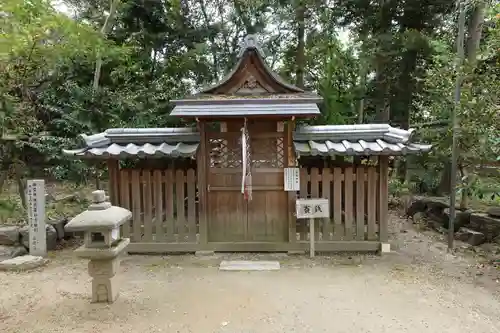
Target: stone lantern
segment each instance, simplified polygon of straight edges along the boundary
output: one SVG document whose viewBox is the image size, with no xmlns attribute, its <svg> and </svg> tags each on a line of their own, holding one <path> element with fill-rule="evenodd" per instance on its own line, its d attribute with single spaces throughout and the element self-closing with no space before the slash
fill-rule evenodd
<svg viewBox="0 0 500 333">
<path fill-rule="evenodd" d="M 88 268 L 89 274 L 92 278 L 92 302 L 106 302 L 111 303 L 115 301 L 118 296 L 118 290 L 116 280 L 116 276 L 120 263 L 119 255 L 123 253 L 130 241 L 128 238 L 121 238 L 120 231 L 120 226 L 131 219 L 132 213 L 128 210 L 120 207 L 114 206 L 108 201 L 104 191 L 98 190 L 92 193 L 93 202 L 88 209 L 75 217 L 65 226 L 65 230 L 69 232 L 84 232 L 84 244 L 75 251 L 76 255 L 80 257 L 90 259 Z"/>
</svg>

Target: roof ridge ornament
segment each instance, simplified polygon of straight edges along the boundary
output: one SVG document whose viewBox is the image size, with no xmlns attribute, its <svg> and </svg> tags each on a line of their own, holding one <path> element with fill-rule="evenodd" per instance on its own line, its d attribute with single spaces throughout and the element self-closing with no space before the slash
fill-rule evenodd
<svg viewBox="0 0 500 333">
<path fill-rule="evenodd" d="M 249 50 L 256 50 L 259 55 L 264 58 L 266 56 L 265 55 L 259 42 L 259 39 L 257 34 L 249 34 L 244 37 L 243 42 L 240 43 L 240 50 L 237 58 L 241 58 L 246 51 Z"/>
</svg>

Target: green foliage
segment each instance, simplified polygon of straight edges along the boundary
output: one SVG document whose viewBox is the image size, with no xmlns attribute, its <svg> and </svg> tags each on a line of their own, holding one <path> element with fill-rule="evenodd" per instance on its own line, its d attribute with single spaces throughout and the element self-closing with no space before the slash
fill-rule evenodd
<svg viewBox="0 0 500 333">
<path fill-rule="evenodd" d="M 421 122 L 449 120 L 453 106 L 453 92 L 457 71 L 454 67 L 455 12 L 453 1 L 422 2 L 418 1 L 315 0 L 293 1 L 271 0 L 248 1 L 198 0 L 122 1 L 117 11 L 113 28 L 103 37 L 100 32 L 109 10 L 109 0 L 67 0 L 76 8 L 76 18 L 70 18 L 52 8 L 48 0 L 19 1 L 6 0 L 1 3 L 0 70 L 0 124 L 3 136 L 14 135 L 20 139 L 2 150 L 2 163 L 22 160 L 29 169 L 42 169 L 56 178 L 84 181 L 97 172 L 80 161 L 68 160 L 61 156 L 61 148 L 78 146 L 77 134 L 99 132 L 111 127 L 160 127 L 185 125 L 182 121 L 169 116 L 172 106 L 169 100 L 189 95 L 197 89 L 220 79 L 235 63 L 241 38 L 249 32 L 260 33 L 268 63 L 289 81 L 295 82 L 298 69 L 303 69 L 305 88 L 319 92 L 324 99 L 321 116 L 308 122 L 318 124 L 341 124 L 357 122 L 362 109 L 364 122 L 381 121 L 403 126 Z M 477 160 L 500 159 L 500 136 L 498 110 L 500 55 L 499 4 L 488 9 L 478 66 L 461 68 L 466 77 L 459 109 L 461 125 L 460 148 L 462 165 L 472 164 Z M 451 132 L 449 128 L 444 131 L 419 130 L 420 139 L 435 144 L 435 149 L 424 159 L 414 159 L 423 171 L 411 182 L 432 192 L 438 187 L 437 173 L 450 154 Z M 304 11 L 305 58 L 301 60 L 297 54 L 302 7 Z M 93 91 L 92 84 L 97 53 L 101 55 L 103 62 L 98 91 Z M 341 40 L 338 33 L 339 27 L 350 27 L 349 41 Z M 400 183 L 393 183 L 394 194 L 405 192 Z"/>
<path fill-rule="evenodd" d="M 401 197 L 409 194 L 410 190 L 409 186 L 400 180 L 398 179 L 390 178 L 389 181 L 389 194 L 394 197 Z"/>
</svg>

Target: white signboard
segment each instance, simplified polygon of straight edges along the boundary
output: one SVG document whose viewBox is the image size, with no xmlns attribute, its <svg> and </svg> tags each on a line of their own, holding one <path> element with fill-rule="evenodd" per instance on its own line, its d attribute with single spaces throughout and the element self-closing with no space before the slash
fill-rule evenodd
<svg viewBox="0 0 500 333">
<path fill-rule="evenodd" d="M 299 168 L 295 168 L 294 167 L 290 168 L 285 168 L 284 171 L 284 187 L 285 191 L 299 191 L 300 189 L 300 175 Z"/>
<path fill-rule="evenodd" d="M 29 234 L 29 246 L 30 254 L 36 256 L 47 256 L 46 239 L 45 206 L 45 189 L 44 180 L 27 180 L 27 196 L 28 212 Z"/>
<path fill-rule="evenodd" d="M 296 214 L 298 219 L 306 218 L 310 219 L 330 217 L 329 210 L 329 203 L 328 199 L 296 199 Z"/>
</svg>

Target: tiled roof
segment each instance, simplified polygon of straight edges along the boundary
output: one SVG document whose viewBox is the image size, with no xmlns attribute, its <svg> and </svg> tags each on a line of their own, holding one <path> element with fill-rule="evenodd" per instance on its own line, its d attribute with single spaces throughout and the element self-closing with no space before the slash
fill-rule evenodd
<svg viewBox="0 0 500 333">
<path fill-rule="evenodd" d="M 146 144 L 139 145 L 131 143 L 124 145 L 114 143 L 108 146 L 97 148 L 86 148 L 71 150 L 64 150 L 64 153 L 71 156 L 85 158 L 117 158 L 138 157 L 142 158 L 147 157 L 182 157 L 186 158 L 195 156 L 199 143 L 191 144 L 179 143 L 175 145 L 171 145 L 166 143 L 156 144 L 144 143 Z"/>
<path fill-rule="evenodd" d="M 433 147 L 430 145 L 411 143 L 414 130 L 405 130 L 392 127 L 386 124 L 363 124 L 359 125 L 337 125 L 315 126 L 305 126 L 298 128 L 294 135 L 294 144 L 296 152 L 300 155 L 308 156 L 351 155 L 403 155 L 428 151 Z"/>
<path fill-rule="evenodd" d="M 366 155 L 401 155 L 428 152 L 432 147 L 432 145 L 412 143 L 413 130 L 404 130 L 381 124 L 371 124 L 367 125 L 345 125 L 305 126 L 298 128 L 294 135 L 294 147 L 299 156 Z M 141 129 L 123 128 L 109 129 L 104 132 L 88 136 L 81 135 L 85 142 L 85 147 L 80 149 L 63 150 L 63 154 L 83 158 L 122 158 L 134 156 L 143 157 L 195 157 L 199 142 L 199 133 L 193 128 L 147 128 Z"/>
<path fill-rule="evenodd" d="M 363 140 L 353 141 L 343 140 L 340 142 L 333 142 L 328 140 L 320 142 L 314 141 L 300 142 L 294 141 L 295 150 L 299 156 L 322 156 L 345 155 L 363 155 L 367 156 L 372 155 L 401 155 L 412 154 L 429 151 L 432 147 L 431 145 L 414 144 L 390 143 L 383 140 L 379 139 L 375 141 L 367 141 Z"/>
</svg>

